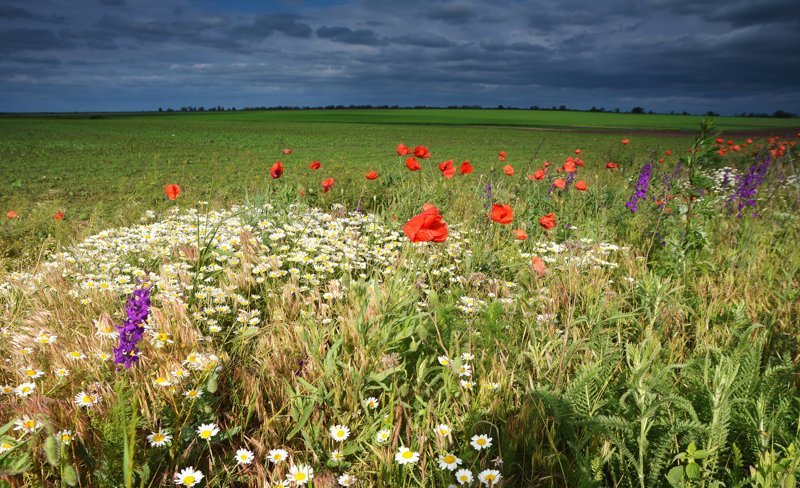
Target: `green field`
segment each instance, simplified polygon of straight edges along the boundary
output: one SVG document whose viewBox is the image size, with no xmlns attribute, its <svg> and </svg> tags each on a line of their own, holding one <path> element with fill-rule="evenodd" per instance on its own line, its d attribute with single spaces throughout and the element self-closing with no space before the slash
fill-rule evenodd
<svg viewBox="0 0 800 488">
<path fill-rule="evenodd" d="M 111 225 L 125 224 L 139 218 L 143 208 L 164 206 L 159 190 L 168 182 L 181 182 L 187 201 L 208 200 L 216 203 L 241 201 L 245 194 L 257 193 L 268 183 L 267 167 L 278 159 L 303 169 L 315 158 L 341 178 L 357 175 L 370 165 L 378 169 L 396 168 L 398 162 L 393 149 L 400 142 L 435 146 L 434 160 L 469 159 L 482 169 L 494 168 L 498 150 L 507 150 L 510 162 L 528 167 L 534 154 L 537 160 L 565 158 L 576 146 L 585 150 L 585 159 L 597 164 L 656 147 L 683 150 L 701 118 L 693 116 L 644 115 L 569 112 L 490 110 L 432 110 L 355 110 L 123 115 L 0 117 L 0 189 L 0 209 L 13 209 L 27 216 L 26 224 L 0 230 L 6 256 L 19 254 L 18 243 L 43 236 L 35 231 L 60 209 L 71 223 L 68 233 L 79 235 Z M 797 120 L 721 118 L 716 121 L 721 129 L 783 130 L 797 126 Z M 585 129 L 585 127 L 628 128 L 615 135 Z M 296 185 L 308 184 L 297 172 L 289 171 L 286 179 Z M 536 130 L 490 126 L 494 125 L 557 128 L 561 130 Z M 632 145 L 622 152 L 618 143 L 621 137 L 632 137 Z M 287 146 L 295 151 L 287 158 L 279 152 Z"/>
<path fill-rule="evenodd" d="M 0 117 L 0 351 L 0 486 L 162 487 L 354 486 L 420 487 L 503 486 L 663 488 L 793 486 L 800 471 L 800 252 L 800 181 L 794 120 L 718 119 L 731 136 L 703 130 L 697 117 L 506 111 L 402 110 Z M 396 151 L 398 143 L 428 146 L 432 155 L 413 173 Z M 471 161 L 475 172 L 462 174 L 438 163 Z M 286 171 L 272 179 L 269 168 L 280 159 Z M 164 192 L 168 183 L 182 189 L 174 202 Z M 327 177 L 336 180 L 328 193 L 320 185 Z"/>
</svg>

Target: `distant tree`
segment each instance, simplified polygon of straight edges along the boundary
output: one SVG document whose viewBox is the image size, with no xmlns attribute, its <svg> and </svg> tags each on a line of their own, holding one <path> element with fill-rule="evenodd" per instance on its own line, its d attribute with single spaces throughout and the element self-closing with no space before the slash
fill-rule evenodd
<svg viewBox="0 0 800 488">
<path fill-rule="evenodd" d="M 614 113 L 620 113 L 620 108 L 615 108 L 614 111 Z"/>
<path fill-rule="evenodd" d="M 714 117 L 719 116 L 719 114 L 709 110 L 705 114 L 705 116 L 710 116 Z"/>
<path fill-rule="evenodd" d="M 635 114 L 643 114 L 645 111 L 643 107 L 640 107 L 638 106 L 631 109 L 630 113 Z"/>
<path fill-rule="evenodd" d="M 777 118 L 793 118 L 794 114 L 786 112 L 782 110 L 778 110 L 773 113 L 772 117 Z"/>
<path fill-rule="evenodd" d="M 163 112 L 163 108 L 161 107 L 159 107 L 158 110 L 158 112 Z"/>
</svg>

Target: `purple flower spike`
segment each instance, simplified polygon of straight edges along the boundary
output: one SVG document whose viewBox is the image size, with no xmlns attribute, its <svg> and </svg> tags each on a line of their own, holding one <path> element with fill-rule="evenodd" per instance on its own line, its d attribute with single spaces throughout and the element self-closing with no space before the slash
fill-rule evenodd
<svg viewBox="0 0 800 488">
<path fill-rule="evenodd" d="M 122 364 L 127 370 L 134 363 L 139 361 L 139 351 L 137 345 L 143 337 L 145 329 L 143 325 L 150 313 L 150 288 L 146 287 L 135 290 L 133 294 L 128 298 L 125 309 L 127 317 L 123 324 L 116 327 L 120 335 L 120 342 L 119 347 L 114 348 L 114 360 L 115 364 Z"/>
<path fill-rule="evenodd" d="M 639 200 L 643 200 L 646 198 L 652 174 L 652 166 L 649 164 L 645 164 L 641 170 L 634 194 L 631 196 L 630 200 L 626 203 L 626 207 L 633 213 L 637 212 Z"/>
</svg>

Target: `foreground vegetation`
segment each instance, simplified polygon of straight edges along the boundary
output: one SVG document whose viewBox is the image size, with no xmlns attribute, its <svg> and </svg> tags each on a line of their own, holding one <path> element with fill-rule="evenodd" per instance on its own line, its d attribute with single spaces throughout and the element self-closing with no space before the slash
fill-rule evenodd
<svg viewBox="0 0 800 488">
<path fill-rule="evenodd" d="M 134 121 L 117 122 L 126 132 L 109 131 L 106 121 L 82 122 L 83 138 L 40 139 L 39 145 L 68 141 L 75 153 L 47 167 L 32 153 L 27 174 L 61 175 L 59 205 L 17 167 L 22 183 L 6 204 L 16 213 L 3 223 L 8 270 L 0 287 L 3 330 L 0 345 L 11 357 L 1 367 L 0 468 L 11 485 L 163 486 L 174 482 L 188 486 L 355 486 L 793 486 L 798 464 L 797 345 L 800 193 L 794 139 L 719 139 L 707 125 L 696 138 L 563 134 L 541 136 L 498 129 L 293 125 L 291 129 L 215 125 L 215 131 L 171 132 Z M 110 151 L 79 168 L 74 158 L 88 147 Z M 207 159 L 168 163 L 174 156 L 192 153 L 195 139 Z M 398 142 L 429 147 L 417 151 L 418 172 Z M 57 133 L 64 125 L 31 123 L 31 134 Z M 18 132 L 20 148 L 33 143 Z M 148 170 L 132 163 L 149 157 Z M 127 331 L 143 329 L 138 343 Z"/>
</svg>

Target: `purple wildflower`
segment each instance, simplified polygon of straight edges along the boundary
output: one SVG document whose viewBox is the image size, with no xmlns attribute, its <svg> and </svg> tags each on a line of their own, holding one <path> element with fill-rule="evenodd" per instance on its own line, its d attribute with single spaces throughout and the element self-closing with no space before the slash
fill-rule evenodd
<svg viewBox="0 0 800 488">
<path fill-rule="evenodd" d="M 756 160 L 750 167 L 746 175 L 742 177 L 738 177 L 734 189 L 729 198 L 728 206 L 731 211 L 736 207 L 737 216 L 741 218 L 743 210 L 747 207 L 755 207 L 756 203 L 755 199 L 758 188 L 762 185 L 772 161 L 770 157 L 768 155 L 761 161 Z"/>
<path fill-rule="evenodd" d="M 123 364 L 126 369 L 139 360 L 138 356 L 139 352 L 137 345 L 143 337 L 145 329 L 143 325 L 150 313 L 150 288 L 146 287 L 135 290 L 133 294 L 128 298 L 125 309 L 127 317 L 123 324 L 116 327 L 120 335 L 120 342 L 119 347 L 114 348 L 114 360 L 115 364 Z"/>
<path fill-rule="evenodd" d="M 484 197 L 486 200 L 484 207 L 488 209 L 491 204 L 492 188 L 491 182 L 487 182 L 486 186 L 485 187 Z"/>
<path fill-rule="evenodd" d="M 641 170 L 634 194 L 631 196 L 630 200 L 626 203 L 626 207 L 634 214 L 638 209 L 638 201 L 646 198 L 648 189 L 649 189 L 650 179 L 652 175 L 652 166 L 648 163 L 643 166 Z"/>
</svg>

